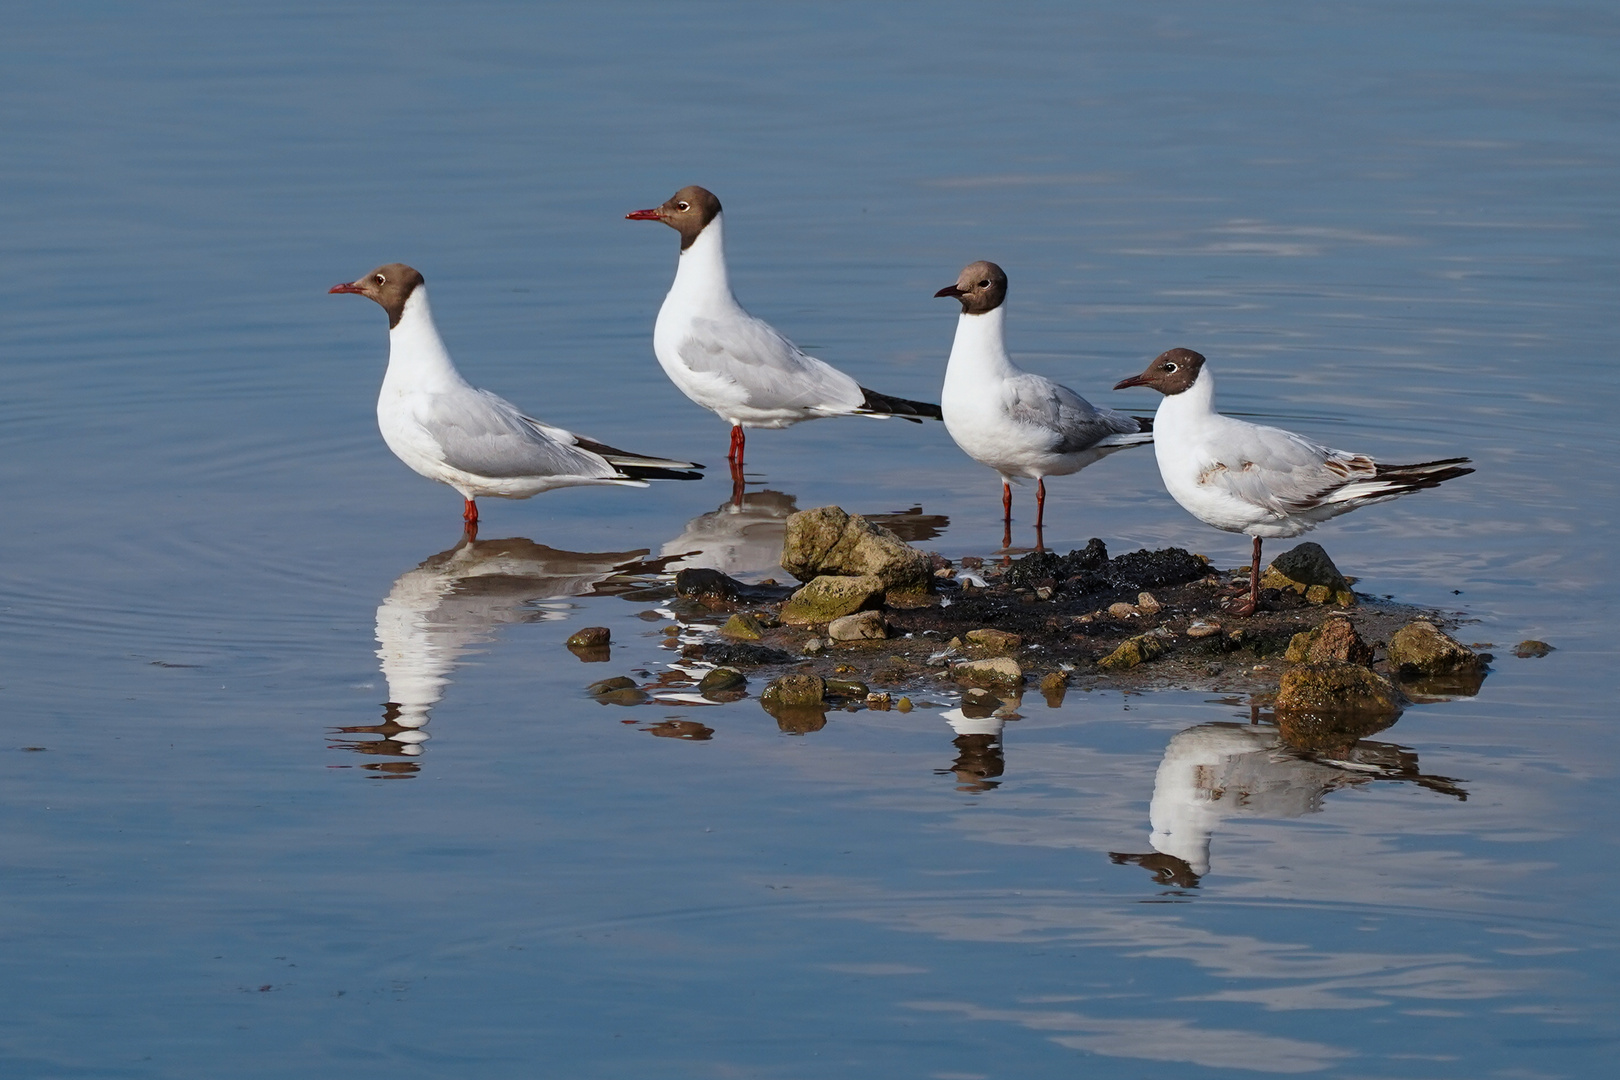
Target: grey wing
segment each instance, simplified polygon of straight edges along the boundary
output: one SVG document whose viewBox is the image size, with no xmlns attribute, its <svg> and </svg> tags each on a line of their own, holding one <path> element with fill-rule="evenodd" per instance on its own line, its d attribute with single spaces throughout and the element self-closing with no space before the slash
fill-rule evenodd
<svg viewBox="0 0 1620 1080">
<path fill-rule="evenodd" d="M 824 362 L 808 355 L 764 321 L 748 316 L 736 320 L 695 319 L 691 335 L 679 347 L 680 358 L 691 370 L 727 380 L 745 392 L 751 404 L 760 407 L 832 408 L 845 411 L 861 407 L 865 397 L 853 378 Z"/>
<path fill-rule="evenodd" d="M 571 476 L 607 479 L 622 475 L 603 458 L 578 447 L 552 433 L 568 434 L 528 418 L 509 402 L 486 391 L 432 396 L 426 417 L 418 413 L 418 420 L 439 445 L 445 464 L 472 475 L 497 479 L 555 476 Z"/>
<path fill-rule="evenodd" d="M 1136 441 L 1151 441 L 1151 437 L 1134 417 L 1109 409 L 1094 406 L 1072 390 L 1040 375 L 1026 373 L 1005 381 L 1009 417 L 1020 423 L 1032 425 L 1051 432 L 1053 441 L 1050 449 L 1057 453 L 1073 453 L 1100 445 L 1129 445 Z"/>
<path fill-rule="evenodd" d="M 1284 514 L 1299 514 L 1335 501 L 1335 494 L 1348 485 L 1375 477 L 1377 465 L 1368 457 L 1325 447 L 1290 431 L 1236 421 L 1220 438 L 1218 458 L 1205 464 L 1200 482 L 1221 486 L 1244 501 Z"/>
</svg>

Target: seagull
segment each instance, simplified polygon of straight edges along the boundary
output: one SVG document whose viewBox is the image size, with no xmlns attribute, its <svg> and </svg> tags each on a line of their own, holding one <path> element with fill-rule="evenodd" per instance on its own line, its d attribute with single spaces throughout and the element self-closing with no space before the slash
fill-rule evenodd
<svg viewBox="0 0 1620 1080">
<path fill-rule="evenodd" d="M 1365 505 L 1387 501 L 1474 472 L 1464 457 L 1406 465 L 1381 464 L 1368 457 L 1319 445 L 1293 432 L 1222 416 L 1213 408 L 1214 382 L 1203 355 L 1181 347 L 1161 353 L 1141 374 L 1120 381 L 1114 389 L 1146 385 L 1164 394 L 1155 417 L 1155 450 L 1162 479 L 1173 498 L 1194 517 L 1221 530 L 1246 534 L 1253 538 L 1249 597 L 1232 613 L 1245 616 L 1257 610 L 1263 537 L 1295 537 L 1334 517 Z"/>
<path fill-rule="evenodd" d="M 1010 529 L 1012 479 L 1037 479 L 1037 534 L 1043 527 L 1046 476 L 1072 474 L 1119 450 L 1153 441 L 1151 420 L 1092 405 L 1075 392 L 1043 376 L 1024 371 L 1009 359 L 1004 344 L 1005 299 L 1008 280 L 1001 266 L 981 260 L 964 267 L 956 283 L 938 291 L 934 296 L 958 298 L 962 308 L 947 366 L 941 401 L 945 428 L 964 453 L 996 471 L 1002 479 L 1004 519 Z"/>
<path fill-rule="evenodd" d="M 732 426 L 728 460 L 740 471 L 747 428 L 782 428 L 808 419 L 858 414 L 886 418 L 894 415 L 920 424 L 922 418 L 942 419 L 939 406 L 883 395 L 861 387 L 852 377 L 802 351 L 770 325 L 744 311 L 730 290 L 724 255 L 721 204 L 714 194 L 699 186 L 687 186 L 659 207 L 627 213 L 627 220 L 661 221 L 681 233 L 681 248 L 675 280 L 660 309 L 654 331 L 654 354 L 677 389 L 703 408 L 711 410 Z"/>
<path fill-rule="evenodd" d="M 423 276 L 409 265 L 391 262 L 352 282 L 335 285 L 328 292 L 358 294 L 374 300 L 388 313 L 390 329 L 389 361 L 378 402 L 378 423 L 385 442 L 398 458 L 419 474 L 454 487 L 465 499 L 463 519 L 470 530 L 478 524 L 477 496 L 523 499 L 559 487 L 606 484 L 645 487 L 648 479 L 700 479 L 702 465 L 628 453 L 533 419 L 504 399 L 469 385 L 456 369 L 433 323 Z"/>
</svg>

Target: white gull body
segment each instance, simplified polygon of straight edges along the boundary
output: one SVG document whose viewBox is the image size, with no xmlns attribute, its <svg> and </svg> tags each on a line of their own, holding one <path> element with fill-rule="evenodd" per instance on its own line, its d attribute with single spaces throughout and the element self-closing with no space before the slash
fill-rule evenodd
<svg viewBox="0 0 1620 1080">
<path fill-rule="evenodd" d="M 1010 543 L 1011 481 L 1037 480 L 1037 531 L 1043 526 L 1046 476 L 1072 474 L 1121 449 L 1153 440 L 1149 423 L 1115 410 L 1095 407 L 1069 388 L 1019 367 L 1009 358 L 1004 341 L 1007 277 L 1001 266 L 982 260 L 963 268 L 956 283 L 939 291 L 934 296 L 955 298 L 962 304 L 941 396 L 942 416 L 949 433 L 961 449 L 977 461 L 995 470 L 1002 480 L 1004 517 L 1009 525 L 1003 543 Z"/>
<path fill-rule="evenodd" d="M 1365 456 L 1323 446 L 1292 432 L 1225 416 L 1215 411 L 1213 374 L 1204 366 L 1188 390 L 1163 397 L 1155 417 L 1155 454 L 1168 493 L 1190 514 L 1219 529 L 1268 539 L 1298 536 L 1326 520 L 1361 506 L 1393 499 L 1426 485 L 1434 477 L 1407 471 L 1457 464 L 1462 458 L 1416 466 L 1382 466 Z"/>
<path fill-rule="evenodd" d="M 680 255 L 675 279 L 660 308 L 654 328 L 654 351 L 661 368 L 684 395 L 735 427 L 781 428 L 812 418 L 856 414 L 862 407 L 866 396 L 854 378 L 805 353 L 767 323 L 749 314 L 736 300 L 730 287 L 724 255 L 722 215 L 717 214 Z"/>
<path fill-rule="evenodd" d="M 980 314 L 960 314 L 940 399 L 945 425 L 954 442 L 970 457 L 996 471 L 1004 481 L 1072 474 L 1119 450 L 1154 440 L 1132 415 L 1092 405 L 1080 395 L 1046 377 L 1023 370 L 1010 359 L 1004 345 L 1005 306 Z"/>
<path fill-rule="evenodd" d="M 529 417 L 508 401 L 469 384 L 456 369 L 435 326 L 422 275 L 404 264 L 387 264 L 355 282 L 335 286 L 331 292 L 364 294 L 390 314 L 389 359 L 377 404 L 379 430 L 392 452 L 417 473 L 455 488 L 466 501 L 464 520 L 477 523 L 475 497 L 484 496 L 521 499 L 555 488 L 584 485 L 645 486 L 645 479 L 698 479 L 695 464 L 630 454 Z"/>
</svg>

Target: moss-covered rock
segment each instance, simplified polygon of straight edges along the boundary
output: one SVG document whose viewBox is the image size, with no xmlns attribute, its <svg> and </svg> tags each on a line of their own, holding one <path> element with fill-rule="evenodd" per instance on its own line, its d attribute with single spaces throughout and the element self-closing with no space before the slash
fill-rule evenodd
<svg viewBox="0 0 1620 1080">
<path fill-rule="evenodd" d="M 743 673 L 734 668 L 726 667 L 718 667 L 706 673 L 697 685 L 698 692 L 706 695 L 738 693 L 746 689 L 747 681 Z"/>
<path fill-rule="evenodd" d="M 1445 675 L 1483 671 L 1485 665 L 1480 656 L 1448 635 L 1428 620 L 1415 620 L 1392 636 L 1386 650 L 1390 665 L 1404 676 Z"/>
<path fill-rule="evenodd" d="M 1356 601 L 1349 584 L 1320 545 L 1307 541 L 1276 557 L 1262 574 L 1260 587 L 1297 592 L 1312 604 L 1335 604 L 1341 606 L 1354 606 Z"/>
<path fill-rule="evenodd" d="M 731 616 L 719 631 L 721 635 L 734 640 L 756 642 L 761 641 L 763 637 L 763 627 L 755 616 L 745 613 L 738 613 Z"/>
<path fill-rule="evenodd" d="M 878 606 L 882 601 L 885 586 L 882 579 L 874 575 L 852 576 L 820 576 L 813 579 L 784 602 L 780 611 L 780 618 L 785 624 L 805 626 L 822 624 L 864 609 Z"/>
<path fill-rule="evenodd" d="M 1167 643 L 1161 635 L 1150 633 L 1134 636 L 1124 641 L 1109 654 L 1098 661 L 1098 666 L 1108 670 L 1125 670 L 1155 659 L 1167 652 Z"/>
<path fill-rule="evenodd" d="M 965 636 L 968 643 L 980 646 L 993 653 L 1001 655 L 1014 655 L 1021 648 L 1023 639 L 1020 635 L 992 628 L 982 628 L 968 631 Z"/>
<path fill-rule="evenodd" d="M 1279 719 L 1286 713 L 1306 714 L 1358 714 L 1370 716 L 1397 716 L 1405 704 L 1403 698 L 1391 681 L 1360 664 L 1330 660 L 1321 662 L 1299 664 L 1287 670 L 1281 678 L 1276 703 Z"/>
<path fill-rule="evenodd" d="M 1011 657 L 1000 656 L 983 659 L 962 661 L 951 666 L 951 675 L 955 681 L 981 687 L 997 687 L 1016 688 L 1023 684 L 1023 672 L 1021 666 Z"/>
<path fill-rule="evenodd" d="M 781 708 L 793 708 L 811 706 L 819 707 L 825 695 L 825 683 L 821 676 L 811 673 L 791 673 L 780 676 L 765 687 L 760 696 L 761 703 L 769 710 L 773 706 Z"/>
<path fill-rule="evenodd" d="M 1374 653 L 1373 648 L 1360 637 L 1349 617 L 1341 614 L 1333 614 L 1312 630 L 1296 634 L 1291 640 L 1284 657 L 1290 663 L 1336 661 L 1370 666 Z"/>
<path fill-rule="evenodd" d="M 931 587 L 933 568 L 927 555 L 911 547 L 892 532 L 832 505 L 799 512 L 788 517 L 781 566 L 803 582 L 825 575 L 872 576 L 879 578 L 884 589 L 900 592 L 925 592 Z"/>
</svg>

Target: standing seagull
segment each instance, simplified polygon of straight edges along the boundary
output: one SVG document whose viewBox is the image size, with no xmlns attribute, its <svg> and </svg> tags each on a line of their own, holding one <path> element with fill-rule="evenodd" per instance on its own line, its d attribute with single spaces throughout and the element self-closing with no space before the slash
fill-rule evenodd
<svg viewBox="0 0 1620 1080">
<path fill-rule="evenodd" d="M 1368 457 L 1325 447 L 1286 430 L 1254 424 L 1221 415 L 1213 407 L 1214 381 L 1200 353 L 1178 347 L 1161 354 L 1140 374 L 1120 381 L 1114 389 L 1146 385 L 1164 394 L 1155 417 L 1155 448 L 1162 479 L 1171 496 L 1193 516 L 1219 529 L 1253 537 L 1249 597 L 1232 613 L 1247 616 L 1258 608 L 1262 538 L 1298 536 L 1326 520 L 1365 505 L 1386 501 L 1474 472 L 1464 457 L 1407 465 L 1380 464 Z"/>
<path fill-rule="evenodd" d="M 464 521 L 474 530 L 479 519 L 475 496 L 522 499 L 557 487 L 609 484 L 644 487 L 648 479 L 700 479 L 702 465 L 627 453 L 531 418 L 504 399 L 468 384 L 455 368 L 433 322 L 423 276 L 409 265 L 387 264 L 353 282 L 336 285 L 328 292 L 358 294 L 374 300 L 388 313 L 390 329 L 389 361 L 378 402 L 378 421 L 383 438 L 395 455 L 419 474 L 454 487 L 465 498 Z"/>
<path fill-rule="evenodd" d="M 1073 474 L 1118 450 L 1152 441 L 1152 421 L 1094 406 L 1071 390 L 1043 376 L 1025 371 L 1011 361 L 1004 346 L 1005 298 L 1009 279 L 997 264 L 981 260 L 964 267 L 956 284 L 940 290 L 934 296 L 958 298 L 962 307 L 940 397 L 946 429 L 961 449 L 977 461 L 997 471 L 1002 480 L 1006 543 L 1010 541 L 1012 478 L 1037 479 L 1037 537 L 1044 524 L 1045 476 Z"/>
<path fill-rule="evenodd" d="M 626 219 L 661 221 L 681 233 L 681 248 L 675 280 L 660 309 L 654 332 L 654 352 L 665 373 L 687 397 L 733 425 L 728 459 L 739 470 L 743 459 L 746 427 L 779 428 L 819 417 L 861 414 L 884 418 L 895 416 L 920 423 L 922 417 L 942 419 L 939 406 L 882 395 L 861 387 L 852 377 L 805 353 L 765 322 L 750 315 L 739 304 L 730 290 L 724 255 L 721 204 L 715 195 L 700 186 L 687 186 L 657 208 L 630 212 Z"/>
</svg>

